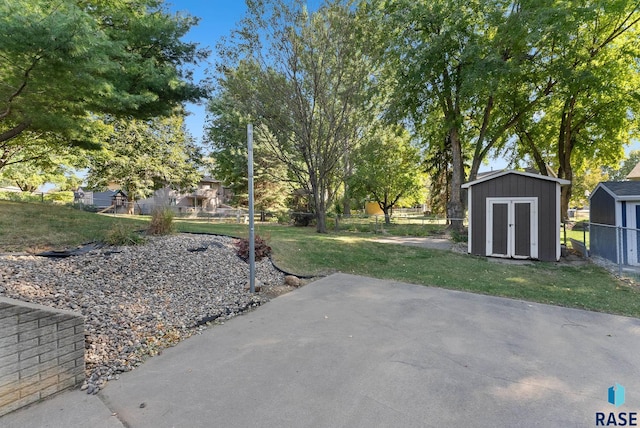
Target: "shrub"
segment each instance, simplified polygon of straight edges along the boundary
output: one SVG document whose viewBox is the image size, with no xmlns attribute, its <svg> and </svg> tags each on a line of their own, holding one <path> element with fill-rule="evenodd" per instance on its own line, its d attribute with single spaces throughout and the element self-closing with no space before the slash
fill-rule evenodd
<svg viewBox="0 0 640 428">
<path fill-rule="evenodd" d="M 268 245 L 264 239 L 257 235 L 256 235 L 254 239 L 255 251 L 255 260 L 258 261 L 270 256 L 272 251 L 271 247 Z M 238 241 L 236 245 L 237 249 L 237 255 L 244 260 L 247 261 L 249 260 L 249 239 L 245 239 L 243 238 Z"/>
<path fill-rule="evenodd" d="M 290 214 L 294 221 L 294 226 L 299 227 L 306 227 L 312 224 L 315 217 L 314 213 L 299 212 L 295 212 Z"/>
<path fill-rule="evenodd" d="M 45 200 L 57 203 L 72 204 L 74 200 L 74 193 L 70 191 L 60 191 L 56 192 L 45 194 Z"/>
<path fill-rule="evenodd" d="M 276 213 L 276 215 L 277 223 L 282 224 L 289 224 L 291 221 L 291 217 L 289 213 L 285 211 L 281 211 Z"/>
<path fill-rule="evenodd" d="M 173 222 L 175 214 L 171 209 L 167 207 L 154 210 L 152 214 L 152 218 L 149 226 L 146 232 L 151 235 L 167 235 L 173 233 L 175 230 L 175 225 Z"/>
<path fill-rule="evenodd" d="M 106 233 L 104 241 L 109 245 L 117 246 L 128 245 L 136 245 L 144 243 L 145 239 L 141 236 L 139 232 L 124 224 L 120 223 L 115 223 L 110 230 Z"/>
</svg>

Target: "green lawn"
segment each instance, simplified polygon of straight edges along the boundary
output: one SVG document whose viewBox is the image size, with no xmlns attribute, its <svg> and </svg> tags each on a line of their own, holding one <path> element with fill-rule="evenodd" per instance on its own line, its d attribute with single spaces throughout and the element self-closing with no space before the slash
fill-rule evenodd
<svg viewBox="0 0 640 428">
<path fill-rule="evenodd" d="M 640 318 L 640 287 L 620 280 L 595 265 L 569 266 L 554 263 L 536 262 L 529 265 L 518 265 L 459 253 L 373 242 L 378 234 L 353 230 L 318 234 L 314 228 L 300 228 L 271 224 L 256 224 L 256 233 L 266 239 L 273 250 L 273 260 L 281 268 L 300 275 L 320 275 L 342 272 L 505 297 L 631 316 Z M 0 201 L 0 252 L 48 247 L 63 248 L 103 237 L 116 221 L 135 228 L 143 228 L 148 220 L 97 215 L 52 205 L 12 203 Z M 243 237 L 248 236 L 248 226 L 244 224 L 193 222 L 186 220 L 176 220 L 178 231 L 214 233 Z M 424 229 L 422 225 L 411 225 L 422 230 L 431 230 L 423 234 L 437 233 L 436 229 Z M 408 233 L 404 225 L 401 233 Z M 395 231 L 392 226 L 387 233 Z"/>
<path fill-rule="evenodd" d="M 273 261 L 285 270 L 300 274 L 326 274 L 334 272 L 342 272 L 484 294 L 507 297 L 557 305 L 640 317 L 640 288 L 619 280 L 603 269 L 591 264 L 580 266 L 568 266 L 556 263 L 536 262 L 529 265 L 520 265 L 452 252 L 373 242 L 374 234 L 342 233 L 317 234 L 313 228 L 297 228 L 273 225 L 256 225 L 256 233 L 266 238 L 274 251 Z M 184 231 L 207 231 L 238 236 L 247 236 L 247 225 L 220 224 L 198 225 L 183 223 L 178 227 Z"/>
<path fill-rule="evenodd" d="M 91 241 L 104 239 L 106 233 L 118 223 L 124 224 L 128 227 L 140 229 L 145 227 L 149 220 L 126 219 L 80 211 L 69 207 L 51 204 L 4 201 L 0 201 L 0 252 L 13 251 L 38 251 L 71 247 Z"/>
</svg>

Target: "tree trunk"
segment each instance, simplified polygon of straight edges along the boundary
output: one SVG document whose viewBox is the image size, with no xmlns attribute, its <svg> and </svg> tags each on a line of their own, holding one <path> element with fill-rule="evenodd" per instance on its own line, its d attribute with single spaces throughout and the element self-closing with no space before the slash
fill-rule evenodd
<svg viewBox="0 0 640 428">
<path fill-rule="evenodd" d="M 548 176 L 547 166 L 539 150 L 536 146 L 530 133 L 518 126 L 517 131 L 521 139 L 526 145 L 530 154 L 531 154 L 541 175 Z"/>
<path fill-rule="evenodd" d="M 319 233 L 327 233 L 326 220 L 326 203 L 324 193 L 324 189 L 316 185 L 312 181 L 312 190 L 314 198 L 315 211 L 316 217 L 316 231 Z"/>
<path fill-rule="evenodd" d="M 350 217 L 351 212 L 350 211 L 351 199 L 350 190 L 348 182 L 352 174 L 352 170 L 349 153 L 350 149 L 349 148 L 348 140 L 345 140 L 344 149 L 344 175 L 343 179 L 344 187 L 343 210 L 343 215 L 346 217 Z"/>
<path fill-rule="evenodd" d="M 351 200 L 349 196 L 349 190 L 347 185 L 345 183 L 345 193 L 343 201 L 343 215 L 346 217 L 350 217 L 351 213 L 350 210 Z"/>
<path fill-rule="evenodd" d="M 571 181 L 572 175 L 571 157 L 576 137 L 572 126 L 573 122 L 573 117 L 576 101 L 575 97 L 571 97 L 566 101 L 562 115 L 558 140 L 558 160 L 559 164 L 558 177 Z M 568 219 L 568 210 L 572 191 L 571 184 L 561 187 L 561 219 L 564 221 Z"/>
<path fill-rule="evenodd" d="M 390 218 L 391 212 L 390 214 L 391 208 L 392 207 L 385 207 L 383 210 L 384 215 L 385 219 L 385 223 L 386 225 L 390 225 Z"/>
<path fill-rule="evenodd" d="M 462 158 L 462 153 L 461 144 L 457 128 L 453 126 L 449 131 L 449 136 L 452 154 L 452 175 L 450 187 L 450 199 L 447 205 L 447 213 L 450 223 L 450 229 L 457 231 L 462 231 L 463 227 L 464 208 L 461 197 L 461 192 L 462 178 L 464 174 Z"/>
<path fill-rule="evenodd" d="M 327 233 L 326 224 L 326 211 L 324 207 L 320 208 L 321 207 L 317 207 L 316 212 L 316 232 L 319 233 Z"/>
</svg>

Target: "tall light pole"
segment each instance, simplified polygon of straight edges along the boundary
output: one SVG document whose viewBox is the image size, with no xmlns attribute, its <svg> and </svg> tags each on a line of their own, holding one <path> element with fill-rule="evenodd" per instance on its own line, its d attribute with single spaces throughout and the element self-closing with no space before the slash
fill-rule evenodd
<svg viewBox="0 0 640 428">
<path fill-rule="evenodd" d="M 248 124 L 247 127 L 248 151 L 248 187 L 249 209 L 249 276 L 250 292 L 255 293 L 255 248 L 254 225 L 254 202 L 253 151 L 253 128 L 252 124 Z"/>
</svg>

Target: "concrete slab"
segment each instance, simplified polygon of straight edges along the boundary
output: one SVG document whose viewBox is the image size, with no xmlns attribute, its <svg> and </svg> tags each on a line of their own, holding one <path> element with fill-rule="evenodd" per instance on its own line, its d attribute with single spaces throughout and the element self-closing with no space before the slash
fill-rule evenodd
<svg viewBox="0 0 640 428">
<path fill-rule="evenodd" d="M 212 426 L 255 427 L 352 427 L 393 426 L 402 427 L 595 426 L 596 412 L 640 411 L 640 320 L 622 317 L 341 274 L 335 274 L 273 300 L 264 307 L 195 336 L 112 382 L 100 393 L 104 401 L 127 427 L 208 427 Z M 616 382 L 627 387 L 626 404 L 618 408 L 607 402 L 607 389 Z"/>
<path fill-rule="evenodd" d="M 0 426 L 4 428 L 71 428 L 80 427 L 103 428 L 124 428 L 121 422 L 104 404 L 99 396 L 89 395 L 79 390 L 70 390 L 56 395 L 46 400 L 21 409 L 0 418 Z"/>
</svg>

